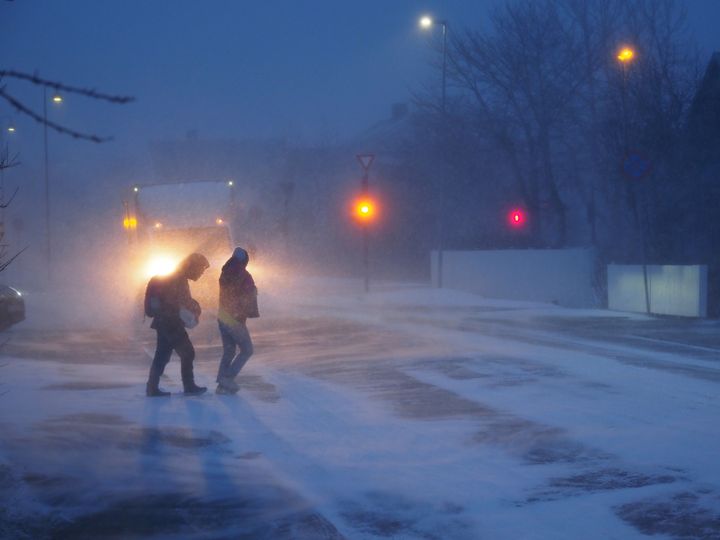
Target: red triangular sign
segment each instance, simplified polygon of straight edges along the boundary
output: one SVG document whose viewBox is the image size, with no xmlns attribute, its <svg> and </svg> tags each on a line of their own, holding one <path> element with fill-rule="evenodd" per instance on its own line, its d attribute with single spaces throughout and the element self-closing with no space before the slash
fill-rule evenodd
<svg viewBox="0 0 720 540">
<path fill-rule="evenodd" d="M 374 159 L 375 155 L 373 154 L 359 154 L 356 156 L 364 170 L 367 171 L 370 167 Z"/>
</svg>

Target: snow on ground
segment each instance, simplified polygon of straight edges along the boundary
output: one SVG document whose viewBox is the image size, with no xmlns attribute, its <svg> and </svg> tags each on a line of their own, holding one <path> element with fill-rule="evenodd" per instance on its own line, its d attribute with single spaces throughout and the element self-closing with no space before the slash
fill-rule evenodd
<svg viewBox="0 0 720 540">
<path fill-rule="evenodd" d="M 0 441 L 0 536 L 35 538 L 320 538 L 495 539 L 720 538 L 720 437 L 717 430 L 720 347 L 720 328 L 715 322 L 652 318 L 604 311 L 570 310 L 550 305 L 484 299 L 475 295 L 408 284 L 380 284 L 365 296 L 358 281 L 307 280 L 287 288 L 261 287 L 261 319 L 249 322 L 257 351 L 240 377 L 240 395 L 145 399 L 144 384 L 153 347 L 152 334 L 97 318 L 52 326 L 48 309 L 12 330 L 1 361 Z M 193 334 L 197 350 L 196 377 L 204 385 L 213 381 L 220 349 L 210 320 Z M 162 386 L 179 393 L 179 364 L 172 360 Z M 43 310 L 43 301 L 35 300 L 33 311 Z"/>
</svg>

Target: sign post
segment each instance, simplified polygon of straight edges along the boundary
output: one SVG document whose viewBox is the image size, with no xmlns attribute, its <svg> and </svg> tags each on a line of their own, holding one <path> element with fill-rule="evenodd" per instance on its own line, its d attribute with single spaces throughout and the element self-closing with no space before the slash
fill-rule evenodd
<svg viewBox="0 0 720 540">
<path fill-rule="evenodd" d="M 371 165 L 372 165 L 375 155 L 370 153 L 363 154 L 359 154 L 356 156 L 363 169 L 363 175 L 361 185 L 361 189 L 362 197 L 367 198 L 368 196 L 369 185 L 368 174 Z M 362 223 L 363 235 L 363 247 L 364 269 L 364 288 L 366 293 L 369 292 L 369 230 L 368 232 L 369 223 L 366 221 Z"/>
</svg>

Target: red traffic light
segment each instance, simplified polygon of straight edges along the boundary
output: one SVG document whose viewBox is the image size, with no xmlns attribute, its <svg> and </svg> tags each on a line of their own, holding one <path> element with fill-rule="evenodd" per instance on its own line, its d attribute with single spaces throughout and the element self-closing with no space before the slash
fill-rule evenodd
<svg viewBox="0 0 720 540">
<path fill-rule="evenodd" d="M 522 228 L 525 224 L 527 219 L 524 210 L 517 208 L 510 211 L 508 215 L 508 221 L 511 227 L 516 228 Z"/>
</svg>

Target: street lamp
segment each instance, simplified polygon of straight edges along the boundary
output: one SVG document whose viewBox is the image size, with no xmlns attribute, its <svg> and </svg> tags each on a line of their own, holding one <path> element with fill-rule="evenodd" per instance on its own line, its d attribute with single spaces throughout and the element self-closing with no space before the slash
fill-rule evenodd
<svg viewBox="0 0 720 540">
<path fill-rule="evenodd" d="M 43 114 L 44 136 L 44 149 L 45 203 L 46 240 L 46 263 L 48 275 L 48 283 L 50 282 L 51 276 L 51 239 L 50 216 L 49 178 L 48 140 L 48 135 L 47 104 L 48 100 L 47 95 L 47 89 L 44 85 L 43 90 Z M 63 102 L 63 97 L 56 93 L 51 98 L 53 102 L 58 105 Z"/>
<path fill-rule="evenodd" d="M 624 65 L 632 61 L 635 55 L 635 51 L 631 47 L 625 46 L 619 50 L 617 55 L 617 59 Z"/>
<path fill-rule="evenodd" d="M 618 49 L 616 57 L 622 68 L 622 95 L 623 135 L 624 139 L 623 143 L 624 149 L 623 161 L 626 162 L 630 159 L 629 140 L 629 129 L 627 116 L 628 112 L 627 99 L 628 73 L 628 66 L 634 61 L 636 54 L 635 50 L 630 46 L 624 45 Z M 640 217 L 639 198 L 637 182 L 636 181 L 631 190 L 633 197 L 632 203 L 636 221 L 640 229 L 641 239 L 641 248 L 643 279 L 645 297 L 646 311 L 649 315 L 651 309 L 649 291 L 649 284 L 647 268 L 647 240 L 646 225 Z"/>
<path fill-rule="evenodd" d="M 436 20 L 426 14 L 419 19 L 419 25 L 422 29 L 429 30 L 436 25 L 440 25 L 442 29 L 443 44 L 442 49 L 442 70 L 441 109 L 444 115 L 446 107 L 446 76 L 447 44 L 448 24 L 446 20 Z"/>
<path fill-rule="evenodd" d="M 442 48 L 442 73 L 441 96 L 441 111 L 445 122 L 446 106 L 446 83 L 447 61 L 447 46 L 448 24 L 446 20 L 434 20 L 430 15 L 424 15 L 419 20 L 419 24 L 422 29 L 430 30 L 434 26 L 439 24 L 442 28 L 442 37 L 443 41 Z M 442 187 L 441 185 L 438 250 L 437 266 L 438 288 L 442 288 L 443 282 L 442 276 L 443 262 L 445 206 L 446 191 L 444 181 Z"/>
<path fill-rule="evenodd" d="M 635 52 L 633 48 L 626 45 L 619 48 L 616 57 L 622 68 L 622 93 L 621 91 L 623 123 L 624 151 L 628 151 L 627 147 L 629 142 L 627 119 L 627 90 L 628 66 L 631 64 L 635 57 Z"/>
<path fill-rule="evenodd" d="M 5 227 L 5 206 L 9 203 L 5 199 L 5 168 L 11 165 L 13 160 L 9 148 L 9 142 L 5 140 L 5 144 L 0 146 L 0 168 L 0 238 L 4 239 Z M 6 129 L 7 133 L 14 135 L 16 131 L 15 125 L 11 118 L 6 116 L 8 123 Z M 0 141 L 2 141 L 2 137 L 0 135 Z"/>
<path fill-rule="evenodd" d="M 14 122 L 10 116 L 4 115 L 0 117 L 2 121 L 2 130 L 12 134 L 16 132 L 16 127 Z"/>
</svg>

